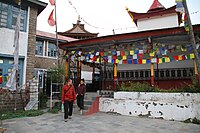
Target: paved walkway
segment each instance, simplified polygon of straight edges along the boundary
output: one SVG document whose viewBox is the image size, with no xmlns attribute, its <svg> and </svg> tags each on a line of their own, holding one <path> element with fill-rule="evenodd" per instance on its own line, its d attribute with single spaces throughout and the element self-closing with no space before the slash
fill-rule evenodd
<svg viewBox="0 0 200 133">
<path fill-rule="evenodd" d="M 113 114 L 102 113 L 98 113 L 93 115 L 87 116 L 81 116 L 77 114 L 73 115 L 73 117 L 70 121 L 66 122 L 63 121 L 63 113 L 56 114 L 52 114 L 46 113 L 45 114 L 37 117 L 15 118 L 17 119 L 3 120 L 3 127 L 8 129 L 5 133 L 200 133 L 200 125 L 193 124 L 174 121 L 169 121 L 157 119 L 142 118 L 125 116 Z"/>
</svg>

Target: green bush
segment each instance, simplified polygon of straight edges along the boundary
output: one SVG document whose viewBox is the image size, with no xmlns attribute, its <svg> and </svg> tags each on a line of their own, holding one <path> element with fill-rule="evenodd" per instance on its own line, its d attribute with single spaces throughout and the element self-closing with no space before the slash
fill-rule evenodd
<svg viewBox="0 0 200 133">
<path fill-rule="evenodd" d="M 48 98 L 47 96 L 43 94 L 39 94 L 39 105 L 40 109 L 45 109 L 47 105 L 46 102 L 47 104 Z"/>
<path fill-rule="evenodd" d="M 178 88 L 173 88 L 166 90 L 159 88 L 155 86 L 155 87 L 150 86 L 148 83 L 133 82 L 125 83 L 123 82 L 120 86 L 119 85 L 117 90 L 120 91 L 136 92 L 172 92 L 170 93 L 175 92 L 183 92 L 196 93 L 200 92 L 200 87 L 198 85 L 196 80 L 192 80 L 192 84 L 188 84 L 184 87 L 180 88 L 176 89 Z"/>
<path fill-rule="evenodd" d="M 152 92 L 157 90 L 159 88 L 155 87 L 151 87 L 148 83 L 142 83 L 138 82 L 134 83 L 133 82 L 129 83 L 125 83 L 123 82 L 119 87 L 119 89 L 117 90 L 122 91 L 127 91 L 134 92 L 132 91 L 143 92 Z"/>
<path fill-rule="evenodd" d="M 53 108 L 48 110 L 49 113 L 57 114 L 58 113 L 61 111 L 61 107 L 62 103 L 60 102 L 56 102 L 54 107 Z"/>
<path fill-rule="evenodd" d="M 53 108 L 48 110 L 49 113 L 58 114 L 60 111 L 61 110 L 57 108 Z"/>
<path fill-rule="evenodd" d="M 31 110 L 27 111 L 21 110 L 16 110 L 18 111 L 13 111 L 1 112 L 0 115 L 1 113 L 0 118 L 2 120 L 16 118 L 27 117 L 31 117 L 38 116 L 44 114 L 44 112 L 40 110 Z"/>
</svg>

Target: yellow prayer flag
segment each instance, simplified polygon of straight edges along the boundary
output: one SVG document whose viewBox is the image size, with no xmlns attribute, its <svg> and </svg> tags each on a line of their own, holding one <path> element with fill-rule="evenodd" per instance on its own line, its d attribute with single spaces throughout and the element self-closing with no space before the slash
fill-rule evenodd
<svg viewBox="0 0 200 133">
<path fill-rule="evenodd" d="M 100 62 L 100 58 L 96 58 L 98 59 L 95 61 L 99 63 Z"/>
<path fill-rule="evenodd" d="M 193 53 L 191 54 L 190 55 L 190 59 L 194 59 L 194 53 Z"/>
<path fill-rule="evenodd" d="M 165 60 L 165 62 L 170 62 L 170 58 L 168 57 L 166 57 Z"/>
<path fill-rule="evenodd" d="M 123 60 L 126 60 L 127 58 L 126 54 L 124 57 L 123 55 Z"/>
<path fill-rule="evenodd" d="M 163 63 L 162 62 L 162 58 L 159 58 L 159 64 Z"/>
<path fill-rule="evenodd" d="M 142 64 L 146 64 L 146 59 L 142 59 Z"/>
<path fill-rule="evenodd" d="M 134 50 L 131 50 L 130 53 L 130 55 L 134 55 Z"/>
<path fill-rule="evenodd" d="M 155 54 L 155 52 L 151 52 L 150 55 L 150 57 L 153 57 Z"/>
<path fill-rule="evenodd" d="M 119 62 L 118 58 L 117 60 L 116 58 L 116 64 L 120 63 Z"/>
</svg>

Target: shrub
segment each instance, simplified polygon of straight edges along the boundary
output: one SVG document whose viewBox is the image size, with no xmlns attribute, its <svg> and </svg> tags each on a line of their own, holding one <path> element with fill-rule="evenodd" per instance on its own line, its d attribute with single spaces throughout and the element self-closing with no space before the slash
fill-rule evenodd
<svg viewBox="0 0 200 133">
<path fill-rule="evenodd" d="M 49 98 L 45 95 L 40 93 L 39 96 L 39 105 L 40 109 L 42 109 L 46 108 L 48 99 Z"/>
<path fill-rule="evenodd" d="M 44 112 L 40 110 L 31 110 L 27 111 L 21 110 L 16 110 L 18 111 L 13 111 L 1 112 L 0 115 L 1 113 L 0 118 L 2 120 L 16 118 L 27 117 L 31 117 L 38 116 L 44 114 Z"/>
<path fill-rule="evenodd" d="M 122 91 L 135 92 L 183 92 L 196 93 L 200 92 L 200 87 L 198 85 L 196 80 L 192 80 L 192 84 L 189 85 L 189 84 L 184 87 L 180 88 L 176 89 L 178 88 L 173 88 L 166 90 L 160 88 L 156 86 L 154 87 L 151 86 L 147 83 L 134 82 L 124 83 L 124 82 L 119 86 L 118 87 L 118 91 Z"/>
</svg>

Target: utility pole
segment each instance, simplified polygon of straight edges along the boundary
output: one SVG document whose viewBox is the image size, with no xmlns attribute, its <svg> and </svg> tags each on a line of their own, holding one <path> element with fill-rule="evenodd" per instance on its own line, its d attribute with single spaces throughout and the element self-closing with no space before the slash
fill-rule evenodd
<svg viewBox="0 0 200 133">
<path fill-rule="evenodd" d="M 196 43 L 194 34 L 192 25 L 188 9 L 187 5 L 186 0 L 183 0 L 183 4 L 185 11 L 186 17 L 187 15 L 187 20 L 186 21 L 188 22 L 189 30 L 189 34 L 191 43 L 194 50 L 194 53 L 197 67 L 198 73 L 198 84 L 200 84 L 200 59 L 198 55 L 198 52 L 196 48 Z"/>
</svg>

